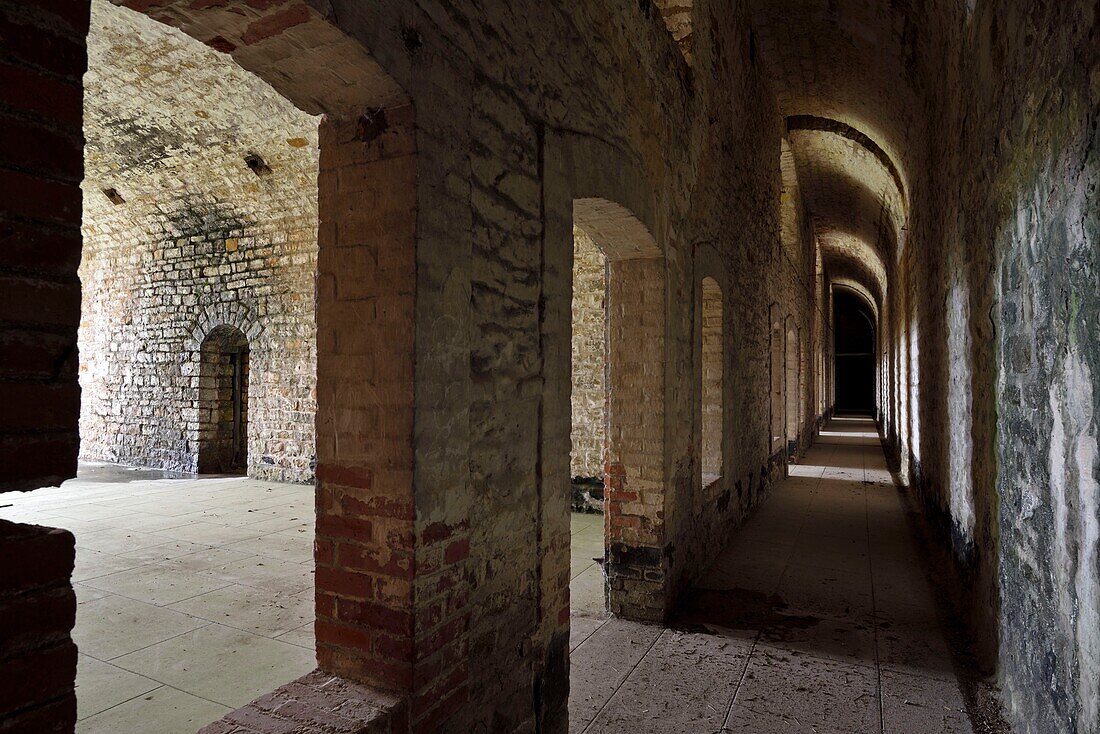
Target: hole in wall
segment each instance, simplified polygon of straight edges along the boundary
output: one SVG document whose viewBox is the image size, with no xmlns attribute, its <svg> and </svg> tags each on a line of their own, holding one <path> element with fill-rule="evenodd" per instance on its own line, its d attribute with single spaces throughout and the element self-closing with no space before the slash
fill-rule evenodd
<svg viewBox="0 0 1100 734">
<path fill-rule="evenodd" d="M 249 169 L 258 176 L 266 176 L 272 173 L 272 170 L 265 160 L 258 154 L 251 153 L 244 157 L 244 160 Z"/>
</svg>

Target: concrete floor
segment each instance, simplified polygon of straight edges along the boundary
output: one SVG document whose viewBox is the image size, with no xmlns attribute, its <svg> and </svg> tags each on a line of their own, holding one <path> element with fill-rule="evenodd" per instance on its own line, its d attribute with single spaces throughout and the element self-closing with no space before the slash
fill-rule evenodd
<svg viewBox="0 0 1100 734">
<path fill-rule="evenodd" d="M 571 645 L 570 731 L 574 734 L 750 732 L 754 734 L 888 732 L 911 734 L 940 734 L 972 731 L 944 638 L 937 623 L 933 599 L 908 528 L 903 505 L 891 481 L 873 425 L 868 421 L 836 420 L 827 427 L 816 444 L 722 552 L 674 624 L 664 628 L 574 613 Z"/>
<path fill-rule="evenodd" d="M 603 516 L 572 514 L 570 731 L 574 734 L 745 733 L 972 732 L 929 590 L 871 423 L 837 419 L 722 553 L 673 625 L 662 628 L 608 618 L 599 558 L 603 551 Z M 185 734 L 313 668 L 312 488 L 236 478 L 168 479 L 154 473 L 90 464 L 61 488 L 0 495 L 0 518 L 73 529 L 77 539 L 77 624 L 73 635 L 80 649 L 77 686 L 80 734 L 150 731 Z"/>
</svg>

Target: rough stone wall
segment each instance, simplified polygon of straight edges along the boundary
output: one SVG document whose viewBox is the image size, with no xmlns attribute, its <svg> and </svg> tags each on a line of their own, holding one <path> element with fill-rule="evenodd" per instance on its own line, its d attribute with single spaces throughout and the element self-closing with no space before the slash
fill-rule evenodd
<svg viewBox="0 0 1100 734">
<path fill-rule="evenodd" d="M 1100 9 L 1093 1 L 1057 4 L 1030 15 L 1018 12 L 1007 18 L 983 11 L 973 21 L 985 30 L 977 42 L 997 73 L 978 82 L 994 99 L 986 119 L 996 122 L 999 136 L 986 138 L 993 184 L 987 229 L 973 233 L 997 244 L 994 257 L 997 389 L 995 413 L 983 405 L 973 413 L 996 437 L 999 539 L 997 572 L 1001 588 L 1001 669 L 1012 720 L 1022 732 L 1100 732 L 1100 463 L 1097 452 L 1100 421 Z M 985 257 L 971 265 L 983 269 Z"/>
<path fill-rule="evenodd" d="M 603 479 L 606 442 L 607 376 L 607 258 L 589 236 L 579 229 L 574 228 L 575 246 L 573 273 L 572 328 L 572 425 L 571 476 Z"/>
<path fill-rule="evenodd" d="M 1024 6 L 931 7 L 939 25 L 919 55 L 919 77 L 927 81 L 929 123 L 937 132 L 926 161 L 915 171 L 909 244 L 892 278 L 893 407 L 901 469 L 923 499 L 952 564 L 979 654 L 999 672 L 1011 724 L 1022 732 L 1100 732 L 1100 624 L 1100 570 L 1097 550 L 1100 504 L 1097 477 L 1098 265 L 1100 234 L 1097 212 L 1100 99 L 1100 23 L 1095 2 Z"/>
<path fill-rule="evenodd" d="M 203 399 L 200 346 L 212 329 L 223 326 L 241 330 L 249 341 L 248 475 L 278 481 L 310 482 L 313 474 L 316 369 L 314 299 L 317 246 L 317 122 L 225 56 L 138 13 L 97 0 L 93 4 L 85 107 L 84 256 L 79 272 L 84 286 L 80 338 L 82 388 L 81 457 L 196 472 L 211 404 Z"/>
</svg>

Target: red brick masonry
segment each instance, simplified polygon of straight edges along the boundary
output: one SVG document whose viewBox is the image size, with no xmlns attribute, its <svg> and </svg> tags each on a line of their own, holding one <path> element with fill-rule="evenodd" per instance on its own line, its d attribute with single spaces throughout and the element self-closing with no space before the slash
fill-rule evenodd
<svg viewBox="0 0 1100 734">
<path fill-rule="evenodd" d="M 199 734 L 387 734 L 407 730 L 407 716 L 404 704 L 396 698 L 316 670 L 311 673 L 253 701 L 200 730 Z"/>
</svg>

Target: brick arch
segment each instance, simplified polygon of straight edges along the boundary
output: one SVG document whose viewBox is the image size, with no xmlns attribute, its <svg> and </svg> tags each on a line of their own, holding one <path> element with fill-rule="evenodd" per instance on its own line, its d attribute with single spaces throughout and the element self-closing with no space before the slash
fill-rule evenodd
<svg viewBox="0 0 1100 734">
<path fill-rule="evenodd" d="M 573 203 L 573 216 L 575 225 L 591 237 L 609 259 L 614 261 L 661 258 L 664 253 L 650 231 L 629 209 L 615 202 L 596 197 L 576 198 Z"/>
<path fill-rule="evenodd" d="M 143 13 L 155 20 L 178 29 L 216 50 L 229 55 L 243 68 L 271 85 L 277 92 L 307 113 L 357 118 L 367 109 L 387 109 L 408 104 L 409 98 L 397 82 L 358 41 L 346 33 L 310 3 L 252 2 L 245 0 L 219 0 L 215 2 L 195 2 L 191 0 L 109 0 L 115 4 Z M 341 70 L 339 77 L 328 67 L 335 62 Z"/>
<path fill-rule="evenodd" d="M 792 115 L 785 118 L 787 132 L 798 130 L 835 133 L 856 143 L 872 154 L 889 173 L 902 197 L 906 202 L 908 201 L 907 186 L 895 161 L 880 145 L 862 131 L 846 123 L 829 118 L 810 115 Z"/>
</svg>

